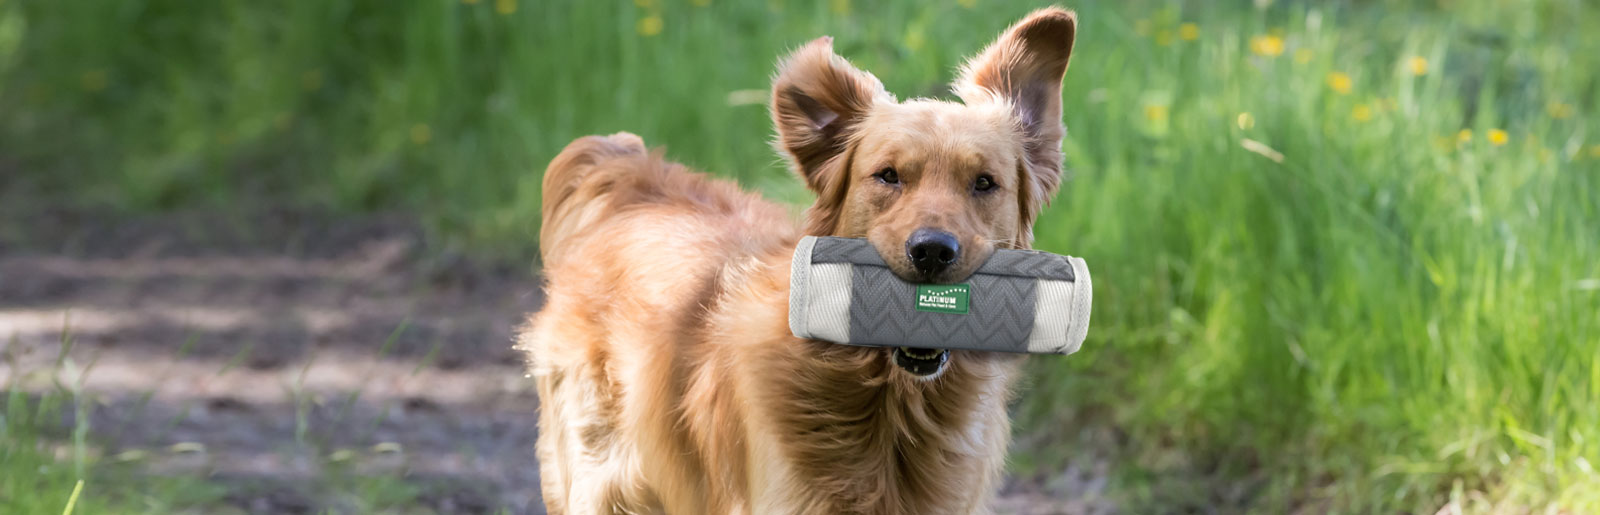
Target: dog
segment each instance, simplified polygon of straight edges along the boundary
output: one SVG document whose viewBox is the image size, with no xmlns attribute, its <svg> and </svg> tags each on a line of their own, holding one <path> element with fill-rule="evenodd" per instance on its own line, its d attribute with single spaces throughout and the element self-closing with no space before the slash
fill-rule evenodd
<svg viewBox="0 0 1600 515">
<path fill-rule="evenodd" d="M 803 513 L 922 514 L 986 512 L 1000 479 L 1011 430 L 1006 408 L 1023 358 L 1018 355 L 933 349 L 856 347 L 793 337 L 787 322 L 791 254 L 802 234 L 867 238 L 899 278 L 920 283 L 956 282 L 971 274 L 996 248 L 1029 248 L 1036 216 L 1061 185 L 1062 83 L 1075 38 L 1076 14 L 1048 7 L 1023 18 L 966 64 L 953 88 L 961 103 L 923 99 L 898 101 L 873 77 L 834 53 L 830 37 L 813 40 L 782 60 L 772 85 L 771 111 L 780 150 L 817 199 L 798 222 L 785 208 L 664 159 L 631 133 L 584 137 L 573 142 L 551 162 L 543 179 L 541 250 L 548 302 L 519 333 L 517 347 L 527 353 L 541 404 L 537 447 L 543 495 L 550 513 Z"/>
</svg>

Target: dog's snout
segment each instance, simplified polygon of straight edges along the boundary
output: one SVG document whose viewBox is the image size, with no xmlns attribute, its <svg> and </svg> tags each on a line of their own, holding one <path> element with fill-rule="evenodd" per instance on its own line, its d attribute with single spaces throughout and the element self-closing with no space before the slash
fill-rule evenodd
<svg viewBox="0 0 1600 515">
<path fill-rule="evenodd" d="M 960 245 L 955 236 L 945 231 L 927 228 L 922 228 L 913 232 L 906 244 L 906 253 L 914 268 L 924 276 L 934 276 L 944 271 L 959 259 Z"/>
</svg>

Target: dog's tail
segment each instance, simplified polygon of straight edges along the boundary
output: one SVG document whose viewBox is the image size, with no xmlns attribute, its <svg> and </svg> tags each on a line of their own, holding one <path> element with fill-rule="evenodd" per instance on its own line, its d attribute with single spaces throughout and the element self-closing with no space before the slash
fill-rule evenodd
<svg viewBox="0 0 1600 515">
<path fill-rule="evenodd" d="M 546 170 L 542 183 L 541 225 L 539 242 L 541 258 L 548 264 L 559 252 L 570 237 L 581 233 L 601 219 L 611 208 L 609 198 L 616 175 L 637 166 L 637 159 L 649 157 L 642 139 L 631 133 L 619 132 L 608 136 L 586 136 L 573 141 L 554 158 Z"/>
</svg>

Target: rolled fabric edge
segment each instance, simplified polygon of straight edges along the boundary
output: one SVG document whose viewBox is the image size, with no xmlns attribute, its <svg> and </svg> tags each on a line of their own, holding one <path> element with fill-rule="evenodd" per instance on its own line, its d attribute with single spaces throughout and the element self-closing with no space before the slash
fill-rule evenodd
<svg viewBox="0 0 1600 515">
<path fill-rule="evenodd" d="M 1033 327 L 1026 343 L 1026 351 L 1030 353 L 1060 353 L 1067 345 L 1072 322 L 1071 310 L 1075 283 L 1071 281 L 1055 280 L 1039 280 L 1036 284 Z"/>
<path fill-rule="evenodd" d="M 850 309 L 854 301 L 852 297 L 853 267 L 847 263 L 822 263 L 812 265 L 807 278 L 805 308 L 805 337 L 852 345 Z"/>
<path fill-rule="evenodd" d="M 810 294 L 809 272 L 811 265 L 811 258 L 817 238 L 813 236 L 803 236 L 798 243 L 792 259 L 789 297 L 788 316 L 789 327 L 793 335 L 803 338 L 811 338 L 807 317 L 809 313 L 807 299 Z"/>
<path fill-rule="evenodd" d="M 1057 352 L 1064 355 L 1073 353 L 1079 350 L 1087 335 L 1091 317 L 1093 288 L 1091 276 L 1085 261 L 1081 258 L 1075 257 L 1067 257 L 1075 273 L 1073 304 L 1071 311 L 1072 322 L 1069 327 L 1066 337 L 1066 345 Z"/>
</svg>

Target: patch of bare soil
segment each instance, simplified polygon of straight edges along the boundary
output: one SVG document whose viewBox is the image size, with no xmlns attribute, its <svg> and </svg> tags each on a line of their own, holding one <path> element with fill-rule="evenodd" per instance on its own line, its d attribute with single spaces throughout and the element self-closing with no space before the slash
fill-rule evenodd
<svg viewBox="0 0 1600 515">
<path fill-rule="evenodd" d="M 332 217 L 287 213 L 224 217 L 195 214 L 119 219 L 68 212 L 9 219 L 0 230 L 0 344 L 5 346 L 0 384 L 33 392 L 79 391 L 92 400 L 91 437 L 107 459 L 137 462 L 148 474 L 199 475 L 231 487 L 224 501 L 248 512 L 312 512 L 369 505 L 340 491 L 338 476 L 390 476 L 412 488 L 415 500 L 438 512 L 542 512 L 534 450 L 537 404 L 519 354 L 511 349 L 514 327 L 543 300 L 532 268 L 485 265 L 430 249 L 417 227 L 402 217 Z"/>
<path fill-rule="evenodd" d="M 401 216 L 325 216 L 280 212 L 247 216 L 192 213 L 123 219 L 78 213 L 33 214 L 0 222 L 0 384 L 39 395 L 67 390 L 91 400 L 90 436 L 103 460 L 128 464 L 144 474 L 201 477 L 226 489 L 225 507 L 252 513 L 370 512 L 385 494 L 360 485 L 359 478 L 386 477 L 406 488 L 400 511 L 542 513 L 535 453 L 537 400 L 511 342 L 515 327 L 543 301 L 532 266 L 489 265 L 433 248 L 415 224 Z M 1003 514 L 1113 513 L 1113 504 L 1096 496 L 1105 491 L 1106 461 L 1092 458 L 1086 468 L 1010 484 L 994 509 Z"/>
</svg>

